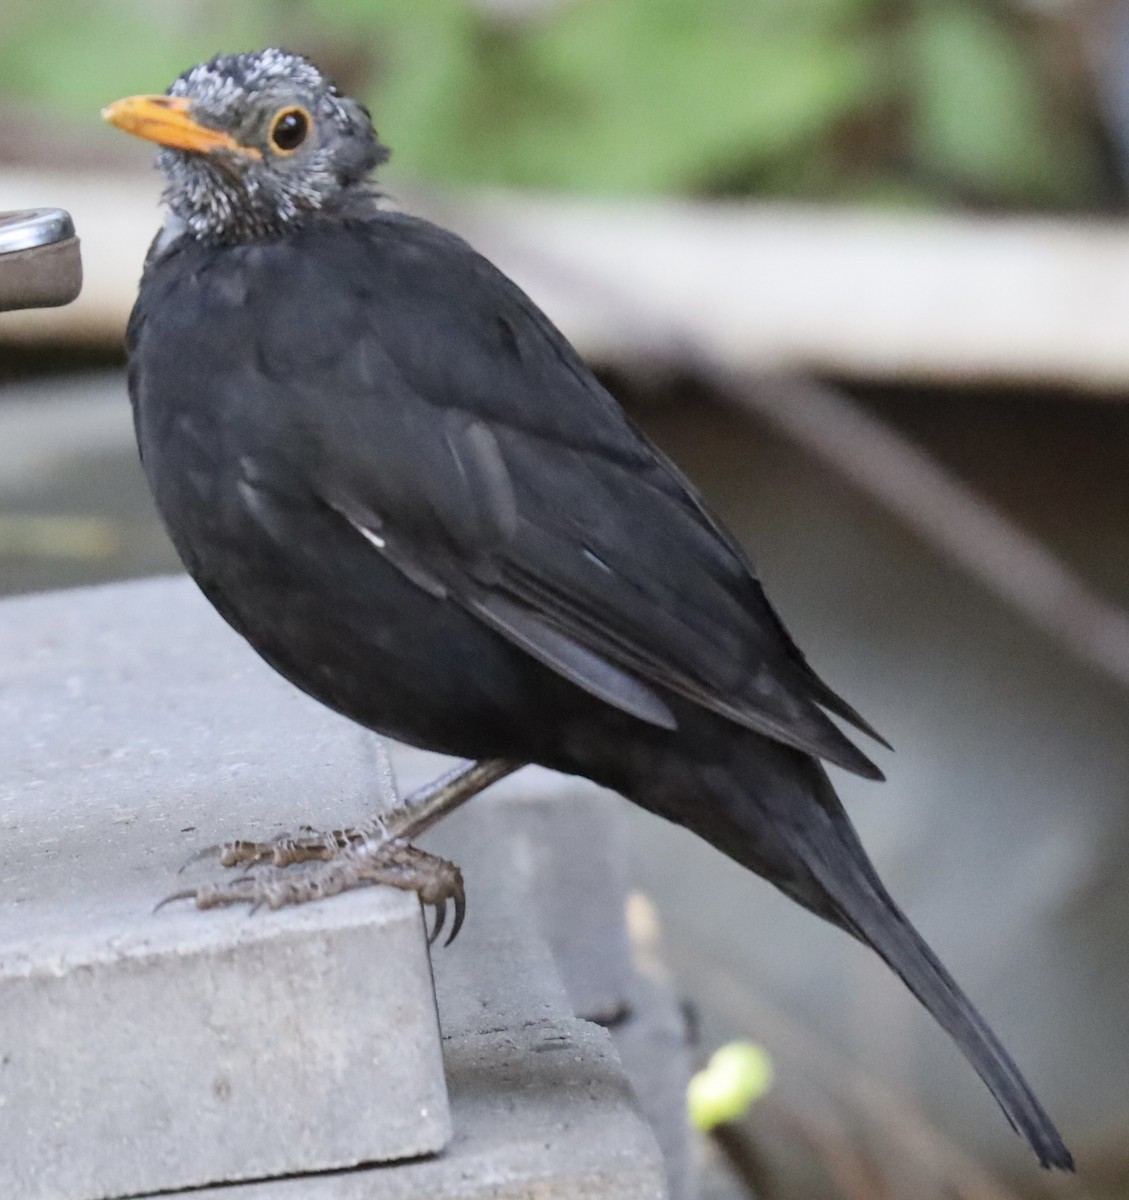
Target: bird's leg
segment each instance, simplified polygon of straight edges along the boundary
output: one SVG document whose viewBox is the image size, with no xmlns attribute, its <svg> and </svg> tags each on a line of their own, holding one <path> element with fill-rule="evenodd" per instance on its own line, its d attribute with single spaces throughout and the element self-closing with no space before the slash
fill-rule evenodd
<svg viewBox="0 0 1129 1200">
<path fill-rule="evenodd" d="M 519 761 L 503 759 L 487 759 L 479 762 L 463 763 L 432 782 L 416 790 L 404 802 L 382 816 L 382 823 L 389 837 L 411 840 L 432 827 L 441 819 L 486 788 L 525 765 Z"/>
<path fill-rule="evenodd" d="M 419 788 L 402 802 L 371 820 L 346 828 L 323 831 L 304 829 L 297 835 L 283 835 L 266 842 L 235 840 L 207 848 L 195 855 L 191 861 L 215 857 L 224 867 L 249 866 L 268 862 L 275 867 L 284 867 L 301 862 L 334 860 L 347 850 L 362 845 L 378 845 L 394 839 L 410 841 L 431 827 L 444 816 L 490 785 L 521 767 L 522 763 L 509 760 L 489 759 L 479 762 L 463 763 L 436 780 Z"/>
<path fill-rule="evenodd" d="M 496 759 L 463 764 L 424 787 L 378 818 L 352 827 L 320 833 L 312 830 L 266 842 L 232 841 L 195 857 L 216 856 L 224 866 L 270 864 L 264 872 L 243 875 L 227 883 L 184 889 L 164 898 L 157 907 L 178 899 L 193 899 L 199 909 L 242 903 L 277 908 L 323 898 L 364 885 L 385 884 L 417 892 L 422 903 L 436 906 L 436 921 L 429 940 L 436 939 L 445 921 L 448 900 L 454 902 L 455 916 L 450 942 L 461 927 L 466 906 L 461 872 L 454 864 L 409 845 L 411 840 L 486 787 L 523 766 L 520 762 Z"/>
</svg>

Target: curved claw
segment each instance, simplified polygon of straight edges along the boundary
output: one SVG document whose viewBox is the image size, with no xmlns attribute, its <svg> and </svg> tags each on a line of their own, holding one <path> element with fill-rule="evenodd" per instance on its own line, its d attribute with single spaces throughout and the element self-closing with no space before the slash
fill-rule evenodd
<svg viewBox="0 0 1129 1200">
<path fill-rule="evenodd" d="M 223 849 L 223 844 L 214 844 L 196 851 L 187 858 L 177 870 L 177 875 L 181 874 L 191 866 L 205 860 L 214 858 L 218 859 Z"/>
<path fill-rule="evenodd" d="M 166 896 L 159 901 L 153 908 L 152 913 L 155 914 L 165 906 L 178 900 L 191 899 L 195 900 L 198 889 L 194 888 L 190 888 L 177 891 Z"/>
<path fill-rule="evenodd" d="M 216 860 L 224 867 L 253 866 L 269 859 L 274 851 L 273 844 L 240 839 L 206 846 L 189 856 L 177 871 L 179 875 L 189 867 L 205 860 Z"/>
<path fill-rule="evenodd" d="M 429 946 L 435 943 L 441 933 L 446 920 L 447 906 L 447 902 L 446 898 L 441 898 L 435 902 L 435 918 L 434 925 L 428 938 L 428 944 Z"/>
<path fill-rule="evenodd" d="M 454 920 L 452 929 L 444 945 L 449 946 L 455 939 L 463 924 L 466 908 L 465 892 L 460 884 L 454 895 Z"/>
</svg>

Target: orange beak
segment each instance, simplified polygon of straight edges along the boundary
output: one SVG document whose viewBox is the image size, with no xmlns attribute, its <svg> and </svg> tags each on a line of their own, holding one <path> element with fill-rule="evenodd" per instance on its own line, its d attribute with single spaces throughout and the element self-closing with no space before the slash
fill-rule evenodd
<svg viewBox="0 0 1129 1200">
<path fill-rule="evenodd" d="M 161 95 L 138 95 L 116 101 L 102 110 L 103 118 L 123 131 L 165 146 L 202 154 L 210 154 L 221 150 L 261 158 L 259 150 L 241 144 L 228 134 L 202 126 L 189 115 L 190 102 L 186 98 Z"/>
</svg>

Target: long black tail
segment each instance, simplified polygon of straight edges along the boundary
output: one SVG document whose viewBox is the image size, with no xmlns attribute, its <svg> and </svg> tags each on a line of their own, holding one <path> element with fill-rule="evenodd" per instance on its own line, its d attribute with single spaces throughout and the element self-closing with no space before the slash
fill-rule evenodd
<svg viewBox="0 0 1129 1200">
<path fill-rule="evenodd" d="M 850 933 L 879 954 L 957 1044 L 996 1099 L 1014 1129 L 1027 1139 L 1043 1166 L 1073 1170 L 1073 1160 L 1060 1135 L 1006 1050 L 921 936 L 890 897 L 874 869 L 820 763 L 797 751 L 748 736 L 726 739 L 726 769 L 716 771 L 718 741 L 711 738 L 715 769 L 709 774 L 711 795 L 702 796 L 702 761 L 667 758 L 657 771 L 652 760 L 645 786 L 632 789 L 633 799 L 690 827 L 735 860 L 757 872 L 806 907 Z M 697 790 L 697 803 L 687 804 L 683 788 Z"/>
<path fill-rule="evenodd" d="M 820 813 L 826 818 L 803 831 L 797 849 L 838 917 L 838 923 L 870 947 L 891 967 L 939 1024 L 952 1037 L 991 1092 L 1014 1129 L 1026 1138 L 1043 1166 L 1073 1171 L 1073 1160 L 1058 1131 L 1000 1041 L 928 945 L 884 889 L 848 819 L 835 798 L 835 810 Z"/>
</svg>

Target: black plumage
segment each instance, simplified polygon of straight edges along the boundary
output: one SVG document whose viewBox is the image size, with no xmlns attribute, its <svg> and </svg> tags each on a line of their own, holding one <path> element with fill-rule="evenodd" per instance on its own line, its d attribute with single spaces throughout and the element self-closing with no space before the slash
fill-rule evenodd
<svg viewBox="0 0 1129 1200">
<path fill-rule="evenodd" d="M 516 286 L 457 237 L 413 217 L 378 209 L 366 176 L 384 154 L 369 124 L 302 59 L 271 51 L 205 63 L 173 85 L 176 133 L 160 136 L 110 109 L 110 119 L 162 142 L 172 218 L 150 254 L 129 331 L 130 388 L 143 464 L 162 516 L 186 566 L 213 604 L 270 664 L 303 690 L 364 726 L 417 745 L 472 759 L 518 759 L 589 777 L 688 828 L 878 952 L 956 1041 L 1045 1166 L 1070 1167 L 1070 1153 L 1000 1043 L 884 890 L 825 774 L 821 759 L 876 780 L 882 775 L 826 714 L 877 735 L 815 675 L 771 608 L 745 555 L 678 471 L 640 435 L 559 332 Z M 309 118 L 308 147 L 271 149 L 278 114 L 297 111 Z M 160 121 L 170 102 L 147 97 L 147 114 Z"/>
</svg>

